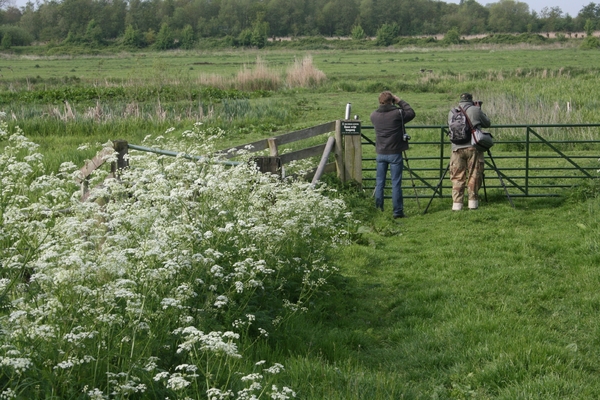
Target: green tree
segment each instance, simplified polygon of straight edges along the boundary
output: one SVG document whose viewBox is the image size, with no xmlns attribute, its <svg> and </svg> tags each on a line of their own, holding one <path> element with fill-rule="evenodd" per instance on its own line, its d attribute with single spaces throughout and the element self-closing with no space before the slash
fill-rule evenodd
<svg viewBox="0 0 600 400">
<path fill-rule="evenodd" d="M 11 48 L 13 44 L 12 39 L 12 35 L 9 33 L 11 32 L 5 32 L 2 37 L 1 44 L 2 49 L 9 49 Z"/>
<path fill-rule="evenodd" d="M 529 12 L 529 6 L 525 3 L 512 0 L 500 0 L 499 2 L 489 5 L 489 27 L 492 31 L 505 33 L 518 32 L 527 32 L 527 25 L 533 16 Z"/>
<path fill-rule="evenodd" d="M 39 15 L 39 19 L 36 18 L 34 22 L 39 23 L 39 33 L 37 38 L 42 41 L 59 41 L 65 38 L 66 33 L 64 35 L 59 26 L 59 21 L 61 17 L 60 12 L 60 4 L 55 1 L 40 4 L 37 14 Z"/>
<path fill-rule="evenodd" d="M 146 44 L 147 45 L 153 45 L 156 41 L 157 36 L 155 31 L 152 29 L 147 29 L 149 30 L 144 33 L 144 41 Z"/>
<path fill-rule="evenodd" d="M 21 18 L 19 22 L 19 26 L 28 32 L 36 39 L 38 38 L 41 27 L 40 14 L 39 10 L 35 10 L 34 3 L 28 2 L 24 8 Z"/>
<path fill-rule="evenodd" d="M 141 32 L 145 32 L 147 33 L 151 31 L 155 33 L 160 27 L 160 22 L 158 18 L 158 5 L 156 1 L 129 0 L 129 8 L 126 16 L 125 23 L 127 25 L 131 25 Z"/>
<path fill-rule="evenodd" d="M 98 24 L 95 19 L 89 21 L 86 31 L 85 36 L 86 41 L 92 44 L 101 44 L 103 41 L 103 36 L 101 27 Z"/>
<path fill-rule="evenodd" d="M 268 40 L 269 28 L 269 24 L 263 21 L 263 14 L 259 13 L 256 18 L 255 22 L 254 22 L 252 27 L 251 42 L 252 45 L 258 48 L 262 48 L 266 46 Z"/>
<path fill-rule="evenodd" d="M 196 42 L 194 31 L 191 25 L 187 24 L 184 28 L 181 33 L 181 47 L 184 49 L 192 49 L 194 46 Z"/>
<path fill-rule="evenodd" d="M 70 32 L 77 36 L 82 37 L 85 35 L 88 24 L 94 17 L 97 13 L 98 7 L 98 3 L 96 3 L 91 0 L 64 0 L 60 3 L 59 10 L 59 15 L 58 26 L 60 29 L 62 35 L 66 35 Z"/>
<path fill-rule="evenodd" d="M 376 22 L 374 19 L 373 0 L 359 0 L 358 8 L 359 12 L 360 25 L 364 29 L 366 36 L 374 36 L 376 32 L 377 26 Z"/>
<path fill-rule="evenodd" d="M 397 36 L 398 32 L 398 26 L 395 22 L 391 24 L 384 24 L 377 30 L 376 37 L 376 44 L 379 46 L 388 46 L 392 44 Z"/>
<path fill-rule="evenodd" d="M 334 35 L 345 36 L 350 34 L 354 23 L 359 15 L 359 11 L 354 0 L 329 0 L 323 6 L 317 16 L 317 21 L 318 27 L 321 33 L 330 36 Z"/>
<path fill-rule="evenodd" d="M 163 23 L 157 35 L 156 36 L 156 40 L 154 44 L 155 49 L 160 50 L 167 50 L 175 47 L 174 44 L 174 39 L 170 28 L 167 23 Z"/>
<path fill-rule="evenodd" d="M 269 0 L 266 6 L 264 20 L 269 23 L 269 30 L 272 35 L 279 36 L 294 36 L 305 30 L 306 22 L 310 15 L 307 0 Z"/>
<path fill-rule="evenodd" d="M 251 46 L 252 40 L 252 30 L 248 28 L 243 30 L 242 30 L 238 36 L 237 37 L 237 45 L 246 47 L 247 46 Z"/>
<path fill-rule="evenodd" d="M 366 34 L 361 25 L 357 25 L 352 29 L 351 36 L 353 40 L 362 40 L 366 38 Z"/>
<path fill-rule="evenodd" d="M 460 34 L 457 28 L 455 27 L 451 29 L 444 35 L 443 43 L 448 45 L 453 44 L 459 44 L 460 42 Z"/>
<path fill-rule="evenodd" d="M 483 6 L 474 0 L 467 0 L 465 1 L 461 1 L 460 5 L 454 9 L 449 9 L 450 12 L 446 13 L 442 19 L 444 25 L 457 28 L 459 33 L 463 35 L 478 34 L 486 32 L 487 28 L 487 23 L 489 16 L 489 9 Z"/>
<path fill-rule="evenodd" d="M 551 32 L 562 30 L 563 14 L 562 10 L 558 7 L 544 7 L 540 13 L 540 26 L 542 31 Z"/>
<path fill-rule="evenodd" d="M 588 20 L 592 20 L 596 25 L 600 18 L 600 4 L 596 4 L 592 2 L 582 8 L 575 19 L 574 23 L 575 27 L 575 30 L 583 30 L 585 25 Z"/>
<path fill-rule="evenodd" d="M 586 33 L 586 36 L 580 46 L 583 49 L 596 49 L 600 47 L 600 41 L 597 37 L 593 36 L 594 29 L 594 25 L 595 25 L 591 19 L 587 19 L 586 23 L 584 28 Z"/>
<path fill-rule="evenodd" d="M 141 36 L 140 32 L 131 25 L 128 25 L 126 28 L 122 38 L 121 43 L 125 46 L 129 47 L 136 48 L 142 47 L 143 43 L 142 34 Z"/>
<path fill-rule="evenodd" d="M 6 10 L 0 10 L 1 22 L 2 24 L 13 25 L 13 26 L 18 24 L 22 16 L 21 10 L 13 6 L 9 6 Z"/>
<path fill-rule="evenodd" d="M 100 6 L 99 13 L 94 17 L 101 29 L 104 39 L 115 39 L 123 35 L 126 27 L 127 5 L 127 0 L 99 0 Z"/>
<path fill-rule="evenodd" d="M 588 19 L 585 24 L 584 29 L 586 33 L 586 36 L 589 37 L 593 36 L 593 34 L 595 26 L 594 22 L 590 19 Z"/>
</svg>

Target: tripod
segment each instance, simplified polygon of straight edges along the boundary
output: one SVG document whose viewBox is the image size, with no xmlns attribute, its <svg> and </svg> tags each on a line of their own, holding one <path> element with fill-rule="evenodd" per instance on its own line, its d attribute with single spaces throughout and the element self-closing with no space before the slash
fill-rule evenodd
<svg viewBox="0 0 600 400">
<path fill-rule="evenodd" d="M 501 174 L 497 167 L 494 159 L 492 155 L 490 150 L 488 148 L 487 153 L 491 161 L 493 168 L 496 172 L 509 202 L 513 208 L 515 207 L 513 202 L 509 194 Z M 430 199 L 428 204 L 423 213 L 424 214 L 426 213 L 431 203 L 438 192 L 448 171 L 449 171 L 450 163 L 448 164 L 434 191 L 433 195 Z M 487 196 L 485 184 L 485 176 L 483 173 L 482 179 L 482 183 L 484 188 L 484 192 L 486 201 L 487 201 Z"/>
<path fill-rule="evenodd" d="M 404 160 L 406 163 L 406 168 L 408 169 L 410 176 L 412 185 L 419 210 L 420 210 L 420 206 L 419 199 L 417 192 L 413 175 L 412 171 L 409 165 L 409 161 L 407 156 L 406 155 L 406 151 L 403 151 L 403 156 Z"/>
</svg>

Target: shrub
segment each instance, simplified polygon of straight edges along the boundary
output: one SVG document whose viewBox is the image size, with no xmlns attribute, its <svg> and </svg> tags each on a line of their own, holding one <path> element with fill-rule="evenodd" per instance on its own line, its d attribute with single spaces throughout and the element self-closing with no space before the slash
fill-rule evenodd
<svg viewBox="0 0 600 400">
<path fill-rule="evenodd" d="M 128 25 L 125 30 L 125 31 L 121 40 L 122 45 L 129 47 L 136 48 L 142 47 L 144 42 L 142 34 L 136 29 L 132 25 Z"/>
<path fill-rule="evenodd" d="M 174 39 L 171 30 L 167 24 L 163 23 L 157 35 L 156 34 L 156 39 L 154 43 L 154 47 L 158 50 L 166 50 L 171 49 L 175 47 Z"/>
<path fill-rule="evenodd" d="M 455 27 L 451 29 L 445 34 L 443 41 L 442 39 L 443 43 L 448 45 L 453 44 L 459 44 L 460 42 L 460 34 L 457 28 Z"/>
<path fill-rule="evenodd" d="M 376 44 L 380 46 L 387 46 L 391 45 L 394 41 L 398 34 L 399 28 L 395 22 L 391 24 L 384 24 L 377 30 L 376 35 Z"/>
<path fill-rule="evenodd" d="M 152 397 L 156 398 L 221 397 L 228 393 L 247 394 L 246 399 L 260 386 L 270 398 L 293 398 L 293 390 L 273 384 L 284 367 L 276 363 L 263 366 L 264 361 L 247 359 L 255 354 L 252 345 L 265 340 L 269 330 L 282 329 L 285 319 L 305 309 L 335 270 L 328 263 L 328 248 L 345 241 L 344 203 L 324 196 L 324 188 L 312 190 L 307 183 L 284 181 L 258 171 L 246 162 L 227 167 L 211 155 L 212 146 L 225 132 L 199 125 L 178 135 L 169 129 L 161 138 L 144 143 L 155 148 L 168 148 L 184 154 L 206 154 L 204 159 L 159 156 L 149 153 L 130 154 L 131 168 L 121 171 L 118 181 L 99 169 L 92 177 L 90 202 L 80 202 L 73 181 L 75 165 L 64 165 L 59 175 L 34 177 L 39 158 L 34 146 L 21 134 L 7 136 L 5 126 L 0 127 L 0 177 L 4 185 L 1 200 L 0 292 L 2 332 L 0 336 L 1 394 L 21 398 L 40 398 L 49 393 L 58 398 Z"/>
<path fill-rule="evenodd" d="M 366 38 L 366 34 L 364 30 L 361 25 L 357 25 L 352 28 L 351 36 L 353 40 L 362 40 Z"/>
<path fill-rule="evenodd" d="M 600 46 L 600 41 L 597 37 L 593 36 L 586 36 L 583 40 L 580 46 L 581 49 L 598 49 Z"/>
<path fill-rule="evenodd" d="M 33 38 L 31 34 L 24 29 L 19 27 L 11 26 L 0 26 L 0 40 L 4 41 L 7 36 L 7 45 L 10 44 L 10 47 L 15 46 L 29 46 L 33 42 Z"/>
</svg>

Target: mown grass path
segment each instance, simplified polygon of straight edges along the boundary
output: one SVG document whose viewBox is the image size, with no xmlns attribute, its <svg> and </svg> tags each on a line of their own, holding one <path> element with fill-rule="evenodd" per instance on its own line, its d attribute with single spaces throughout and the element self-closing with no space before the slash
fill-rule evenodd
<svg viewBox="0 0 600 400">
<path fill-rule="evenodd" d="M 376 215 L 359 241 L 343 251 L 338 261 L 348 279 L 345 296 L 336 298 L 336 305 L 327 310 L 312 338 L 323 347 L 314 353 L 319 361 L 311 364 L 310 371 L 320 365 L 323 386 L 307 386 L 301 391 L 307 398 L 350 399 L 448 398 L 505 399 L 584 399 L 600 397 L 600 382 L 596 379 L 600 362 L 598 311 L 600 307 L 599 266 L 598 200 L 576 202 L 557 199 L 518 200 L 516 209 L 511 208 L 505 198 L 499 197 L 475 211 L 451 212 L 448 200 L 437 200 L 437 209 L 424 215 L 414 213 L 407 219 L 394 221 L 386 214 Z"/>
</svg>

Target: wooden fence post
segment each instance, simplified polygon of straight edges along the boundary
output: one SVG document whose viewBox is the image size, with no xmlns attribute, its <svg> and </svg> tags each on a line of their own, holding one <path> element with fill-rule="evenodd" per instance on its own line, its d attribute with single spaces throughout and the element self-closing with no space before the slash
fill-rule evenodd
<svg viewBox="0 0 600 400">
<path fill-rule="evenodd" d="M 362 185 L 362 160 L 361 127 L 361 123 L 357 120 L 345 120 L 341 122 L 341 133 L 344 142 L 343 147 L 344 157 L 345 177 L 344 181 L 353 180 L 361 187 Z"/>
<path fill-rule="evenodd" d="M 335 132 L 335 160 L 337 172 L 338 179 L 344 183 L 346 178 L 346 175 L 344 161 L 344 144 L 342 139 L 341 128 L 341 121 L 336 119 Z"/>
<path fill-rule="evenodd" d="M 117 155 L 117 161 L 111 163 L 111 173 L 115 176 L 117 171 L 128 167 L 129 165 L 128 159 L 125 157 L 128 153 L 128 142 L 124 140 L 117 140 L 113 142 L 113 147 Z"/>
<path fill-rule="evenodd" d="M 279 155 L 278 151 L 277 138 L 271 138 L 267 139 L 270 155 L 272 157 L 278 157 Z"/>
<path fill-rule="evenodd" d="M 282 176 L 282 165 L 280 157 L 266 156 L 264 157 L 255 157 L 251 160 L 253 160 L 257 166 L 260 172 L 265 173 L 269 173 L 277 175 L 280 177 Z"/>
</svg>

